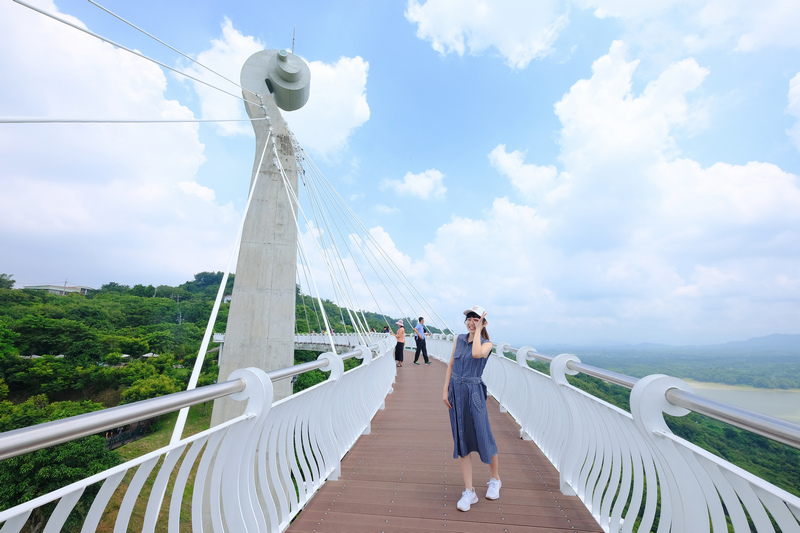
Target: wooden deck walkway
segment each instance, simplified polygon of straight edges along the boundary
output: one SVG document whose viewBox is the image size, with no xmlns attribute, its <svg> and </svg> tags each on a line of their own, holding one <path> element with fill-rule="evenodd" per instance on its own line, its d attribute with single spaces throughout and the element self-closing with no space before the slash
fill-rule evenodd
<svg viewBox="0 0 800 533">
<path fill-rule="evenodd" d="M 533 442 L 519 439 L 519 427 L 509 415 L 500 413 L 497 402 L 490 396 L 488 405 L 492 429 L 498 445 L 502 486 L 500 500 L 491 501 L 484 498 L 489 470 L 473 453 L 473 477 L 479 500 L 468 512 L 459 512 L 455 507 L 463 489 L 463 482 L 457 460 L 452 459 L 453 445 L 447 410 L 441 400 L 446 365 L 433 359 L 431 365 L 414 366 L 406 351 L 406 363 L 399 369 L 394 391 L 386 400 L 386 409 L 377 413 L 372 422 L 371 434 L 361 438 L 343 460 L 341 477 L 324 485 L 290 526 L 289 532 L 351 533 L 368 532 L 533 532 L 538 533 L 603 532 L 590 513 L 576 497 L 566 497 L 560 493 L 557 472 Z"/>
</svg>

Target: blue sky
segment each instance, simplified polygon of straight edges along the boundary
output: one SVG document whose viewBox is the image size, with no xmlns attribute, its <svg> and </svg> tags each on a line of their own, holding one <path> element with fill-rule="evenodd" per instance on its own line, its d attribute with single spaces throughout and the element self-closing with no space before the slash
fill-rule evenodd
<svg viewBox="0 0 800 533">
<path fill-rule="evenodd" d="M 518 345 L 605 342 L 716 343 L 775 333 L 800 333 L 800 32 L 800 5 L 792 2 L 579 0 L 559 2 L 440 0 L 397 2 L 125 2 L 109 0 L 100 4 L 236 81 L 245 58 L 261 48 L 291 48 L 308 62 L 312 73 L 311 100 L 302 110 L 283 114 L 305 150 L 445 320 L 456 327 L 462 309 L 477 303 L 489 309 L 492 338 Z M 165 125 L 0 124 L 0 272 L 13 274 L 19 285 L 65 282 L 98 287 L 104 283 L 179 284 L 201 270 L 224 270 L 245 201 L 255 148 L 249 123 Z M 242 101 L 214 92 L 7 0 L 0 7 L 0 117 L 76 118 L 244 118 Z M 35 5 L 183 71 L 207 73 L 86 1 L 30 1 Z M 393 316 L 428 313 L 382 304 L 382 309 Z"/>
</svg>

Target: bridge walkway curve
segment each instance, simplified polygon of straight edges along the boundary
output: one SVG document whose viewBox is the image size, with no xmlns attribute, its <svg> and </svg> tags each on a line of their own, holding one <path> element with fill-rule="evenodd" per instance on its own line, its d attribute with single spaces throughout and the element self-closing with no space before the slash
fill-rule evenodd
<svg viewBox="0 0 800 533">
<path fill-rule="evenodd" d="M 406 352 L 404 367 L 398 369 L 394 392 L 387 397 L 385 410 L 379 411 L 372 421 L 371 433 L 361 437 L 343 460 L 339 480 L 326 482 L 286 531 L 296 533 L 425 532 L 492 532 L 529 533 L 602 532 L 601 528 L 578 498 L 564 496 L 559 490 L 558 473 L 534 443 L 519 438 L 519 427 L 509 415 L 500 412 L 497 402 L 490 397 L 487 404 L 492 428 L 499 449 L 502 486 L 500 500 L 492 501 L 484 498 L 489 475 L 488 468 L 473 453 L 473 477 L 479 500 L 468 512 L 457 511 L 456 504 L 464 487 L 457 459 L 452 459 L 453 447 L 447 410 L 441 399 L 446 364 L 433 359 L 431 365 L 413 365 Z"/>
</svg>

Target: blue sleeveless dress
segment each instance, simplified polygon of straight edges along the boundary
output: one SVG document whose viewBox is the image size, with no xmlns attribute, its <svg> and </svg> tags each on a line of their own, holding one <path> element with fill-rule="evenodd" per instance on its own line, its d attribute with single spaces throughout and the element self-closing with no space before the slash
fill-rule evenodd
<svg viewBox="0 0 800 533">
<path fill-rule="evenodd" d="M 478 452 L 483 463 L 491 463 L 492 457 L 497 454 L 497 447 L 489 423 L 486 405 L 486 387 L 481 378 L 488 358 L 472 358 L 472 342 L 467 342 L 468 334 L 463 334 L 458 336 L 454 353 L 453 369 L 448 389 L 448 400 L 452 407 L 449 412 L 454 444 L 454 458 L 467 456 L 474 451 Z M 481 344 L 488 342 L 485 338 L 481 338 Z"/>
</svg>

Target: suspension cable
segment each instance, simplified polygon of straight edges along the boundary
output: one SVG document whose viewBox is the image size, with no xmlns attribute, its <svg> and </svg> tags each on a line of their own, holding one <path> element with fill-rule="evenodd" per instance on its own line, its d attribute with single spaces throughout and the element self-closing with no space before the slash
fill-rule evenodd
<svg viewBox="0 0 800 533">
<path fill-rule="evenodd" d="M 378 264 L 386 277 L 388 277 L 397 292 L 409 307 L 415 307 L 406 297 L 406 293 L 397 283 L 398 279 L 403 284 L 422 307 L 430 309 L 434 314 L 438 315 L 426 300 L 423 305 L 418 296 L 419 292 L 402 272 L 394 263 L 374 238 L 358 219 L 346 203 L 325 178 L 310 159 L 311 164 L 322 181 L 327 185 L 327 189 L 335 196 L 337 205 L 341 205 L 344 211 L 349 212 L 350 216 L 343 219 L 347 222 L 354 221 L 361 227 L 361 231 L 355 229 L 356 234 L 363 232 L 366 236 L 364 243 L 366 250 L 375 255 L 376 259 L 382 257 Z M 393 292 L 389 290 L 390 296 L 397 306 L 401 307 L 394 298 Z M 384 264 L 388 264 L 389 268 L 393 273 L 393 275 L 386 271 Z M 446 329 L 450 328 L 442 320 Z M 368 261 L 373 268 L 371 261 Z M 377 272 L 375 273 L 381 278 Z"/>
<path fill-rule="evenodd" d="M 410 289 L 418 301 L 421 299 L 425 307 L 437 316 L 446 329 L 452 331 L 448 325 L 410 281 L 404 273 L 398 268 L 372 235 L 361 222 L 350 207 L 332 186 L 311 159 L 308 159 L 319 175 L 321 179 L 325 181 L 332 192 L 339 200 L 338 204 L 342 206 L 345 211 L 349 213 L 350 217 L 362 230 L 366 236 L 369 243 L 373 245 L 383 258 L 393 272 L 403 281 L 405 286 Z M 393 283 L 394 283 L 393 277 L 389 276 Z M 305 157 L 307 158 L 307 153 L 303 152 Z M 388 274 L 384 268 L 384 273 Z M 405 303 L 409 303 L 407 299 Z"/>
<path fill-rule="evenodd" d="M 229 82 L 241 89 L 245 89 L 240 84 L 228 78 L 222 74 L 201 63 L 188 55 L 184 53 L 139 27 L 101 5 L 93 0 L 87 0 L 92 4 L 106 12 L 140 32 L 177 53 L 201 67 Z"/>
<path fill-rule="evenodd" d="M 333 255 L 336 260 L 333 264 L 337 267 L 343 280 L 346 278 L 347 282 L 342 284 L 342 295 L 348 304 L 345 308 L 353 325 L 354 329 L 359 326 L 357 313 L 354 321 L 351 308 L 361 308 L 357 297 L 353 290 L 353 286 L 346 268 L 342 260 L 342 256 L 333 238 L 334 234 L 329 225 L 329 217 L 322 216 L 317 210 L 322 211 L 322 204 L 317 200 L 315 201 L 316 196 L 312 181 L 307 184 L 312 208 L 316 217 L 325 224 L 325 228 L 331 237 L 330 242 L 330 248 L 334 251 Z M 368 329 L 366 324 L 366 318 L 361 327 L 366 333 Z M 334 213 L 330 209 L 328 213 Z M 331 271 L 332 276 L 336 273 Z M 341 238 L 341 231 L 338 232 Z M 346 245 L 346 240 L 342 238 Z M 350 292 L 346 291 L 349 287 Z"/>
<path fill-rule="evenodd" d="M 145 55 L 135 50 L 126 47 L 89 30 L 81 27 L 60 17 L 40 9 L 27 3 L 22 0 L 13 0 L 14 2 L 71 27 L 137 56 L 190 79 L 214 89 L 256 106 L 261 107 L 258 103 L 252 102 L 239 95 L 235 94 L 206 82 Z"/>
<path fill-rule="evenodd" d="M 48 118 L 26 117 L 0 117 L 0 123 L 13 124 L 26 124 L 30 123 L 35 124 L 80 124 L 84 123 L 91 124 L 125 124 L 148 123 L 191 123 L 214 122 L 245 122 L 265 120 L 265 117 L 230 119 L 70 119 Z"/>
<path fill-rule="evenodd" d="M 347 269 L 342 261 L 342 255 L 334 242 L 332 245 L 336 252 L 339 265 L 344 277 L 347 281 L 344 287 L 349 287 L 352 292 L 353 298 L 356 304 L 356 308 L 361 312 L 361 319 L 363 323 L 364 330 L 368 333 L 368 329 L 367 320 L 363 313 L 363 309 L 354 290 L 353 284 Z M 333 224 L 345 247 L 350 256 L 355 257 L 336 219 L 333 219 Z M 316 195 L 315 193 L 314 198 L 317 198 L 317 202 L 321 211 L 327 208 L 327 212 L 331 213 L 335 212 L 333 209 L 329 208 L 324 195 Z M 354 261 L 354 263 L 359 275 L 364 282 L 374 301 L 380 307 L 369 286 L 358 262 Z M 307 188 L 316 192 L 315 181 L 309 181 Z M 325 221 L 330 231 L 330 227 L 327 223 L 329 217 L 323 217 L 322 220 Z"/>
</svg>

